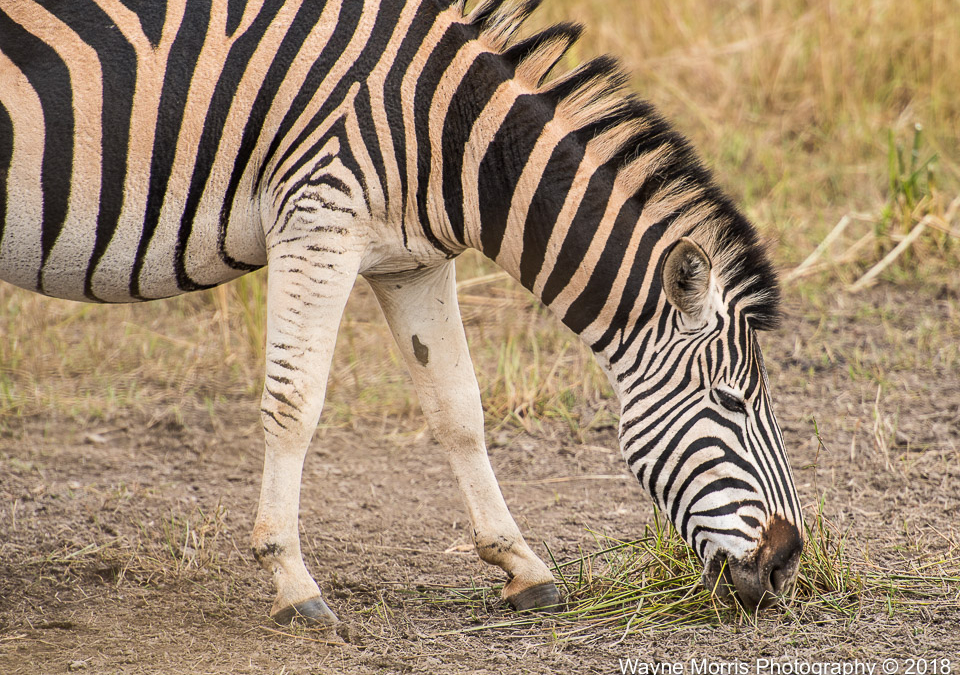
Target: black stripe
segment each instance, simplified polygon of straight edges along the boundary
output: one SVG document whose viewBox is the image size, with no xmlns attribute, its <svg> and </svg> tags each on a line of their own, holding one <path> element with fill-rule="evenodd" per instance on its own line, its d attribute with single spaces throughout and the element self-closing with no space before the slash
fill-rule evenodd
<svg viewBox="0 0 960 675">
<path fill-rule="evenodd" d="M 0 11 L 0 41 L 8 58 L 22 71 L 38 95 L 42 106 L 45 138 L 41 168 L 41 183 L 43 195 L 43 209 L 41 239 L 42 256 L 41 267 L 37 271 L 36 289 L 43 291 L 42 277 L 43 267 L 65 223 L 71 186 L 72 163 L 74 150 L 74 117 L 70 76 L 68 69 L 54 49 L 16 23 L 4 13 Z"/>
<path fill-rule="evenodd" d="M 466 145 L 476 120 L 502 82 L 498 77 L 493 77 L 501 59 L 495 54 L 485 52 L 479 55 L 465 74 L 451 100 L 442 130 L 442 149 L 443 157 L 442 188 L 446 212 L 454 235 L 458 242 L 465 245 L 464 228 L 462 170 Z"/>
<path fill-rule="evenodd" d="M 157 46 L 161 39 L 166 17 L 166 2 L 145 2 L 141 0 L 120 0 L 126 7 L 137 15 L 144 34 L 153 46 Z M 61 7 L 69 3 L 60 3 L 57 7 Z"/>
<path fill-rule="evenodd" d="M 644 357 L 653 332 L 652 330 L 647 330 L 636 352 L 635 361 L 624 371 L 617 376 L 617 380 L 620 384 L 629 378 L 640 368 L 644 361 Z M 628 386 L 628 391 L 632 389 L 639 383 L 635 381 Z"/>
<path fill-rule="evenodd" d="M 155 233 L 166 196 L 179 138 L 188 91 L 204 41 L 210 18 L 210 5 L 202 0 L 188 0 L 184 17 L 170 51 L 160 99 L 151 166 L 150 181 L 143 227 L 130 280 L 130 296 L 145 301 L 140 291 L 140 277 L 150 242 Z"/>
<path fill-rule="evenodd" d="M 719 346 L 720 340 L 715 340 L 713 344 L 707 346 L 707 348 L 703 350 L 705 366 L 706 371 L 709 375 L 709 381 L 714 381 L 714 362 L 713 351 L 715 346 L 719 351 Z"/>
<path fill-rule="evenodd" d="M 294 214 L 292 211 L 285 213 L 288 203 L 297 197 L 297 193 L 300 188 L 317 180 L 322 180 L 323 173 L 320 178 L 315 180 L 314 176 L 322 169 L 332 164 L 337 157 L 330 154 L 326 154 L 316 158 L 311 173 L 301 177 L 296 183 L 288 186 L 281 200 L 276 207 L 277 214 L 283 214 L 283 225 L 278 231 L 282 231 Z M 333 135 L 332 131 L 336 125 L 342 125 L 342 119 L 339 119 L 331 128 L 320 140 L 316 145 L 320 147 Z"/>
<path fill-rule="evenodd" d="M 467 42 L 464 27 L 454 23 L 434 45 L 417 80 L 413 104 L 413 120 L 417 146 L 417 206 L 420 225 L 428 241 L 437 249 L 449 256 L 453 252 L 439 240 L 434 231 L 434 226 L 439 224 L 430 222 L 428 206 L 428 192 L 433 150 L 429 138 L 429 117 L 435 92 L 441 78 L 455 57 L 460 47 Z"/>
<path fill-rule="evenodd" d="M 364 79 L 367 72 L 382 55 L 383 47 L 383 40 L 377 38 L 380 32 L 388 33 L 395 28 L 400 8 L 394 6 L 397 16 L 384 12 L 378 13 L 373 27 L 365 45 L 348 70 L 334 85 L 316 114 L 309 121 L 295 140 L 277 162 L 278 167 L 295 154 L 300 153 L 299 157 L 279 180 L 286 181 L 305 164 L 312 160 L 312 153 L 320 144 L 315 144 L 310 149 L 302 147 L 307 138 L 323 122 L 327 120 L 336 108 L 340 106 L 351 86 Z M 346 48 L 362 17 L 362 3 L 357 3 L 357 15 L 346 17 L 353 27 L 350 36 L 346 36 L 340 52 Z M 324 69 L 328 71 L 342 54 L 331 54 L 331 60 Z M 318 79 L 317 86 L 321 83 Z"/>
<path fill-rule="evenodd" d="M 501 248 L 513 196 L 520 175 L 544 127 L 553 116 L 554 110 L 534 95 L 523 95 L 517 98 L 490 144 L 480 164 L 477 177 L 481 224 L 480 234 L 482 250 L 490 259 L 495 259 Z M 540 227 L 553 227 L 552 223 L 539 223 Z"/>
<path fill-rule="evenodd" d="M 227 36 L 232 36 L 239 26 L 248 0 L 228 0 L 227 7 L 227 17 L 225 31 Z"/>
<path fill-rule="evenodd" d="M 338 122 L 334 124 L 325 136 L 317 145 L 321 148 L 326 143 L 326 139 L 332 135 L 338 135 L 340 138 L 340 145 L 341 149 L 337 158 L 344 166 L 349 171 L 356 177 L 365 193 L 364 198 L 369 204 L 369 198 L 367 194 L 367 187 L 365 181 L 365 176 L 349 145 L 349 139 L 346 127 L 346 120 L 342 117 Z M 350 194 L 349 188 L 340 181 L 338 181 L 346 190 L 345 194 Z M 326 182 L 326 177 L 319 177 L 314 181 Z"/>
<path fill-rule="evenodd" d="M 351 193 L 347 185 L 340 180 L 326 174 L 317 174 L 324 164 L 315 167 L 312 172 L 303 176 L 294 183 L 288 186 L 278 211 L 283 214 L 289 201 L 295 199 L 299 202 L 301 190 L 307 186 L 327 185 L 348 195 Z M 360 169 L 347 144 L 346 121 L 340 117 L 318 141 L 317 145 L 322 147 L 333 137 L 340 139 L 341 150 L 335 158 L 356 176 L 360 176 Z M 353 216 L 358 215 L 352 210 L 325 202 L 313 193 L 307 198 L 320 204 L 319 208 L 295 203 L 294 208 L 286 213 L 279 231 L 282 232 L 291 218 L 297 213 L 315 213 L 321 208 L 347 213 Z M 311 231 L 334 230 L 343 233 L 343 229 L 324 224 L 321 218 L 321 225 L 316 227 Z M 333 156 L 326 155 L 326 165 L 333 161 Z M 291 241 L 288 237 L 284 241 Z"/>
<path fill-rule="evenodd" d="M 195 216 L 212 169 L 223 132 L 228 112 L 237 94 L 237 89 L 250 60 L 274 18 L 282 6 L 282 0 L 267 0 L 250 26 L 233 44 L 228 54 L 209 103 L 196 155 L 194 168 L 181 219 L 174 258 L 178 289 L 192 291 L 213 286 L 198 284 L 188 277 L 185 258 Z M 268 90 L 267 96 L 272 96 L 290 63 L 278 60 L 273 62 L 267 72 L 264 83 L 251 107 L 221 212 L 219 237 L 221 250 L 232 199 L 240 179 L 237 171 L 246 165 L 240 158 L 252 154 L 252 147 L 256 141 L 254 133 L 258 133 L 269 106 L 264 90 Z M 300 33 L 293 30 L 294 23 L 283 38 L 279 52 L 282 56 L 289 42 L 295 43 L 294 50 L 304 40 L 307 31 Z M 246 265 L 238 268 L 249 272 L 257 266 Z"/>
<path fill-rule="evenodd" d="M 243 133 L 231 176 L 224 198 L 219 220 L 218 249 L 222 262 L 235 269 L 249 271 L 258 267 L 235 259 L 227 253 L 225 244 L 227 228 L 235 196 L 244 173 L 253 155 L 262 129 L 262 125 L 277 92 L 295 57 L 299 52 L 310 31 L 318 20 L 325 5 L 324 1 L 303 4 L 289 27 L 278 50 L 278 55 L 270 66 L 252 107 Z M 258 39 L 251 38 L 250 51 L 255 50 Z M 248 33 L 256 34 L 260 31 L 252 27 Z"/>
<path fill-rule="evenodd" d="M 788 496 L 788 486 L 793 483 L 786 460 L 782 442 L 776 432 L 777 424 L 770 406 L 768 402 L 763 406 L 762 415 L 756 415 L 755 433 L 757 437 L 757 446 L 765 450 L 755 454 L 759 456 L 758 467 L 763 473 L 765 478 L 772 483 L 776 497 L 785 505 L 794 501 L 792 493 Z"/>
<path fill-rule="evenodd" d="M 768 509 L 761 501 L 754 499 L 747 499 L 743 500 L 736 500 L 720 506 L 700 511 L 687 510 L 683 515 L 678 529 L 682 538 L 686 539 L 690 521 L 694 518 L 715 518 L 737 513 L 743 507 L 754 506 L 767 515 Z M 749 516 L 740 515 L 740 520 L 749 525 L 749 521 L 759 524 L 757 520 Z M 679 492 L 674 509 L 675 512 L 681 500 Z M 684 483 L 684 492 L 690 483 Z M 671 522 L 677 523 L 676 516 Z"/>
<path fill-rule="evenodd" d="M 690 354 L 689 342 L 679 340 L 674 340 L 667 343 L 652 355 L 640 377 L 623 390 L 625 394 L 631 394 L 640 386 L 645 387 L 640 392 L 627 402 L 628 406 L 634 405 L 640 399 L 657 393 L 659 387 L 667 382 L 678 364 Z M 660 376 L 660 381 L 651 384 L 647 381 L 654 376 Z"/>
<path fill-rule="evenodd" d="M 732 536 L 752 542 L 752 537 L 745 533 L 739 530 L 734 530 L 698 525 L 693 530 L 688 541 L 692 542 L 696 541 L 698 536 L 702 533 L 712 533 L 712 534 Z M 697 549 L 702 559 L 704 549 L 709 540 L 704 538 Z"/>
<path fill-rule="evenodd" d="M 648 376 L 647 372 L 632 385 L 627 393 L 631 393 L 637 386 L 643 385 L 645 388 L 624 403 L 624 410 L 630 410 L 641 401 L 650 397 L 664 398 L 662 388 L 668 385 L 678 367 L 683 366 L 684 370 L 683 382 L 689 382 L 692 378 L 695 359 L 689 356 L 698 349 L 700 344 L 705 338 L 701 337 L 700 339 L 685 343 L 675 341 L 670 343 L 665 351 L 655 357 L 660 359 L 664 364 L 661 369 L 652 369 L 652 362 L 646 371 L 652 371 Z M 648 380 L 655 375 L 659 375 L 660 379 L 652 382 Z"/>
<path fill-rule="evenodd" d="M 686 448 L 679 457 L 663 488 L 665 499 L 674 491 L 673 487 L 682 476 L 683 480 L 676 489 L 670 515 L 672 522 L 677 522 L 681 500 L 692 483 L 700 476 L 719 466 L 726 465 L 736 466 L 746 474 L 757 478 L 755 468 L 718 438 L 706 437 L 695 441 Z M 693 466 L 686 465 L 695 453 L 706 448 L 717 448 L 723 451 L 723 456 L 705 461 Z M 659 478 L 668 458 L 673 461 L 675 453 L 664 453 L 655 464 L 652 471 Z M 702 420 L 704 416 L 696 416 L 675 436 L 680 439 L 685 436 L 693 425 Z M 689 509 L 683 518 L 684 523 L 690 518 Z"/>
<path fill-rule="evenodd" d="M 369 86 L 364 82 L 356 96 L 354 108 L 356 112 L 358 126 L 363 143 L 376 172 L 379 183 L 383 187 L 384 203 L 385 210 L 389 214 L 389 192 L 386 188 L 386 167 L 380 142 L 376 129 L 371 104 Z"/>
<path fill-rule="evenodd" d="M 590 347 L 597 352 L 605 350 L 628 322 L 630 313 L 638 297 L 643 278 L 654 246 L 672 222 L 681 214 L 706 200 L 706 195 L 688 201 L 653 225 L 644 232 L 614 320 L 601 338 Z M 629 336 L 621 337 L 621 343 L 609 361 L 616 363 L 628 350 L 631 343 L 638 333 L 653 316 L 659 300 L 661 289 L 661 270 L 663 261 L 670 249 L 662 253 L 652 281 L 649 287 L 642 311 Z M 662 186 L 681 177 L 684 171 L 690 171 L 689 167 L 679 162 L 674 162 L 649 176 L 633 197 L 642 207 Z M 663 143 L 650 139 L 649 146 L 658 147 Z"/>
<path fill-rule="evenodd" d="M 730 489 L 742 490 L 748 492 L 754 492 L 755 488 L 748 483 L 738 478 L 730 477 L 722 477 L 701 488 L 689 501 L 690 508 L 683 518 L 681 524 L 681 533 L 685 532 L 688 528 L 692 510 L 698 502 L 708 495 Z M 747 539 L 752 539 L 748 534 L 738 530 L 717 530 L 713 528 L 704 526 L 699 526 L 695 528 L 691 538 L 695 538 L 698 530 L 709 531 L 731 534 Z"/>
<path fill-rule="evenodd" d="M 729 375 L 732 380 L 740 380 L 738 370 L 741 362 L 739 344 L 737 337 L 736 325 L 734 321 L 730 321 L 727 327 L 725 338 L 726 340 L 726 349 L 728 360 Z"/>
<path fill-rule="evenodd" d="M 646 367 L 638 379 L 633 382 L 625 389 L 629 394 L 660 370 L 672 362 L 676 363 L 697 353 L 703 346 L 713 338 L 712 334 L 704 334 L 700 333 L 676 338 L 672 334 L 664 346 L 653 354 Z M 648 392 L 643 395 L 655 392 L 655 388 L 648 386 Z M 663 339 L 664 335 L 662 334 L 657 336 L 658 343 Z M 674 356 L 674 351 L 681 352 Z M 664 316 L 669 316 L 669 313 L 664 313 Z"/>
<path fill-rule="evenodd" d="M 719 506 L 704 510 L 692 511 L 690 515 L 698 517 L 720 517 L 736 513 L 741 509 L 747 507 L 754 507 L 762 512 L 766 513 L 766 507 L 762 501 L 750 499 L 735 501 Z M 741 516 L 741 519 L 746 520 L 748 519 L 753 522 L 759 524 L 757 520 L 749 516 Z"/>
<path fill-rule="evenodd" d="M 124 201 L 124 186 L 126 178 L 131 115 L 136 85 L 136 53 L 103 10 L 88 0 L 75 0 L 57 7 L 57 16 L 73 30 L 87 44 L 96 51 L 102 72 L 103 101 L 101 119 L 102 134 L 101 149 L 101 184 L 95 241 L 86 270 L 83 293 L 85 297 L 99 302 L 91 287 L 95 270 L 117 229 Z"/>
<path fill-rule="evenodd" d="M 597 342 L 590 346 L 596 352 L 605 350 L 619 331 L 628 324 L 630 314 L 640 294 L 643 281 L 654 247 L 661 238 L 675 218 L 676 214 L 670 214 L 649 227 L 642 235 L 614 318 L 610 326 Z M 645 290 L 646 296 L 643 308 L 630 334 L 623 339 L 611 359 L 611 363 L 616 363 L 629 349 L 630 345 L 637 334 L 653 316 L 662 291 L 661 278 L 661 269 L 665 253 L 658 262 L 650 284 Z"/>
<path fill-rule="evenodd" d="M 578 335 L 596 320 L 610 294 L 620 268 L 626 257 L 630 239 L 637 225 L 639 214 L 634 200 L 627 200 L 617 216 L 603 250 L 591 275 L 584 289 L 569 307 L 562 322 Z"/>
<path fill-rule="evenodd" d="M 8 175 L 12 161 L 13 147 L 13 123 L 6 107 L 0 101 L 0 246 L 2 246 L 5 225 L 8 217 L 7 209 Z"/>
<path fill-rule="evenodd" d="M 570 189 L 585 152 L 585 146 L 574 133 L 563 138 L 554 149 L 541 176 L 538 186 L 528 208 L 523 235 L 523 248 L 520 261 L 521 284 L 531 291 L 546 259 L 546 248 L 552 231 L 564 203 L 564 197 Z"/>
<path fill-rule="evenodd" d="M 404 247 L 407 246 L 406 205 L 409 197 L 406 161 L 406 148 L 404 118 L 408 112 L 401 108 L 402 95 L 401 88 L 403 78 L 420 47 L 437 18 L 436 8 L 426 1 L 418 7 L 416 14 L 401 43 L 393 63 L 387 74 L 384 84 L 384 104 L 392 139 L 401 185 L 402 204 L 400 211 L 403 220 L 402 229 Z"/>
<path fill-rule="evenodd" d="M 764 424 L 769 422 L 775 425 L 775 420 L 766 420 L 762 413 L 755 413 L 751 419 L 749 412 L 747 417 L 746 434 L 747 447 L 755 460 L 757 470 L 762 477 L 762 482 L 772 499 L 777 498 L 783 500 L 784 496 L 781 485 L 786 485 L 786 478 L 780 471 L 778 455 L 782 455 L 782 446 L 775 437 L 770 436 Z M 786 504 L 785 500 L 780 503 Z"/>
<path fill-rule="evenodd" d="M 392 11 L 382 11 L 377 14 L 371 33 L 359 55 L 354 59 L 351 66 L 335 85 L 323 104 L 288 150 L 277 162 L 278 167 L 289 157 L 296 153 L 300 153 L 299 157 L 279 180 L 286 181 L 308 162 L 313 161 L 315 151 L 323 146 L 319 142 L 308 148 L 301 147 L 308 137 L 321 123 L 329 118 L 341 103 L 354 84 L 365 79 L 368 72 L 383 55 L 383 50 L 397 24 L 402 5 L 396 3 L 388 6 Z M 358 169 L 355 174 L 367 194 L 368 189 L 365 176 Z M 351 157 L 344 162 L 356 165 L 354 159 Z M 347 136 L 343 135 L 343 142 L 347 144 Z M 360 18 L 359 13 L 356 18 L 358 23 Z M 332 55 L 335 61 L 338 55 Z M 346 41 L 342 47 L 346 49 Z"/>
<path fill-rule="evenodd" d="M 281 157 L 276 157 L 280 144 L 303 114 L 305 109 L 322 82 L 325 74 L 336 61 L 339 54 L 345 49 L 356 29 L 362 12 L 362 2 L 343 2 L 336 23 L 336 27 L 308 73 L 300 90 L 291 103 L 273 138 L 258 172 L 255 189 L 262 189 L 265 177 L 269 182 L 276 178 L 276 169 L 280 167 L 290 151 Z M 265 176 L 266 168 L 272 162 L 276 163 L 274 170 L 269 176 Z"/>
<path fill-rule="evenodd" d="M 631 466 L 648 455 L 662 444 L 667 435 L 671 433 L 673 426 L 691 410 L 699 404 L 698 396 L 694 395 L 680 400 L 664 411 L 660 418 L 650 423 L 631 438 L 621 440 L 622 447 L 627 448 L 631 447 L 642 434 L 650 429 L 655 429 L 668 416 L 672 417 L 658 434 L 640 448 L 632 452 L 627 459 L 627 465 Z M 670 402 L 677 396 L 679 388 L 671 393 Z"/>
</svg>

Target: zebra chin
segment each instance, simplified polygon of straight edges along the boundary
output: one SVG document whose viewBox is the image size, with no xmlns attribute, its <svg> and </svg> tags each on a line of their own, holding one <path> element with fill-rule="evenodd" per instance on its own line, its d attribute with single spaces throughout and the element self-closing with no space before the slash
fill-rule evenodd
<svg viewBox="0 0 960 675">
<path fill-rule="evenodd" d="M 705 587 L 723 599 L 733 598 L 746 608 L 752 610 L 768 607 L 791 595 L 796 583 L 803 544 L 803 539 L 798 528 L 780 516 L 774 514 L 765 526 L 756 547 L 743 557 L 736 558 L 717 546 L 704 560 L 703 582 Z"/>
</svg>

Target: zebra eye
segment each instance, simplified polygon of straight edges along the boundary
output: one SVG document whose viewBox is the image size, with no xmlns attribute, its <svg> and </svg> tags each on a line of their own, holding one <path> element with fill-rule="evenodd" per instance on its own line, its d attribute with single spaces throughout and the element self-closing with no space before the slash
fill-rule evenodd
<svg viewBox="0 0 960 675">
<path fill-rule="evenodd" d="M 743 399 L 735 395 L 723 390 L 717 389 L 715 391 L 721 405 L 732 412 L 744 414 L 746 413 L 746 407 Z"/>
</svg>

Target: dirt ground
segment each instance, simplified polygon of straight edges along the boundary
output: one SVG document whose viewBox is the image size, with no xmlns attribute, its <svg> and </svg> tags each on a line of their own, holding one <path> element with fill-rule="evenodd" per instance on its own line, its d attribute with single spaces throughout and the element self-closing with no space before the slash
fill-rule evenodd
<svg viewBox="0 0 960 675">
<path fill-rule="evenodd" d="M 955 600 L 904 603 L 896 593 L 867 597 L 851 617 L 762 611 L 754 623 L 670 630 L 626 636 L 611 633 L 585 644 L 552 642 L 549 621 L 527 633 L 497 629 L 454 633 L 512 617 L 508 607 L 494 598 L 482 610 L 453 601 L 449 588 L 503 584 L 502 574 L 461 549 L 469 540 L 468 524 L 441 451 L 423 427 L 392 421 L 319 431 L 305 463 L 301 517 L 305 558 L 342 623 L 335 632 L 280 628 L 267 619 L 273 589 L 247 549 L 256 506 L 262 454 L 255 397 L 235 398 L 217 404 L 216 415 L 191 414 L 180 422 L 129 415 L 89 429 L 64 421 L 27 417 L 0 441 L 0 673 L 501 673 L 615 673 L 627 657 L 654 662 L 702 658 L 726 663 L 763 657 L 807 661 L 946 656 L 960 669 L 960 585 L 949 589 Z M 942 283 L 879 288 L 856 298 L 833 292 L 808 297 L 789 291 L 785 326 L 762 338 L 776 406 L 808 514 L 822 497 L 826 516 L 848 534 L 848 554 L 863 569 L 957 575 L 960 535 L 960 279 L 947 277 Z M 596 546 L 590 529 L 623 538 L 637 536 L 653 514 L 649 499 L 628 478 L 611 428 L 593 430 L 580 442 L 561 424 L 548 424 L 535 436 L 507 427 L 489 433 L 491 459 L 514 515 L 533 548 L 546 558 L 545 542 L 560 560 Z M 818 449 L 813 419 L 826 446 Z"/>
</svg>

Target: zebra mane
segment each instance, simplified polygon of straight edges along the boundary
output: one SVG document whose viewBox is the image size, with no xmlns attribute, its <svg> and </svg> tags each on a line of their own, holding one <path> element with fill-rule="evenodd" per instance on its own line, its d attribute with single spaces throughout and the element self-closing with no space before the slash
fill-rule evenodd
<svg viewBox="0 0 960 675">
<path fill-rule="evenodd" d="M 646 205 L 656 203 L 676 215 L 667 237 L 691 236 L 709 255 L 718 280 L 728 298 L 734 299 L 756 330 L 770 330 L 780 323 L 778 276 L 755 229 L 723 193 L 686 140 L 651 105 L 626 89 L 629 77 L 616 59 L 602 55 L 564 74 L 549 78 L 552 69 L 582 34 L 581 25 L 566 23 L 551 26 L 529 37 L 519 38 L 520 27 L 543 0 L 483 0 L 467 13 L 464 0 L 456 0 L 467 24 L 478 30 L 478 36 L 493 51 L 500 54 L 514 69 L 515 77 L 552 102 L 557 116 L 566 119 L 599 164 L 614 168 L 618 185 Z"/>
</svg>

